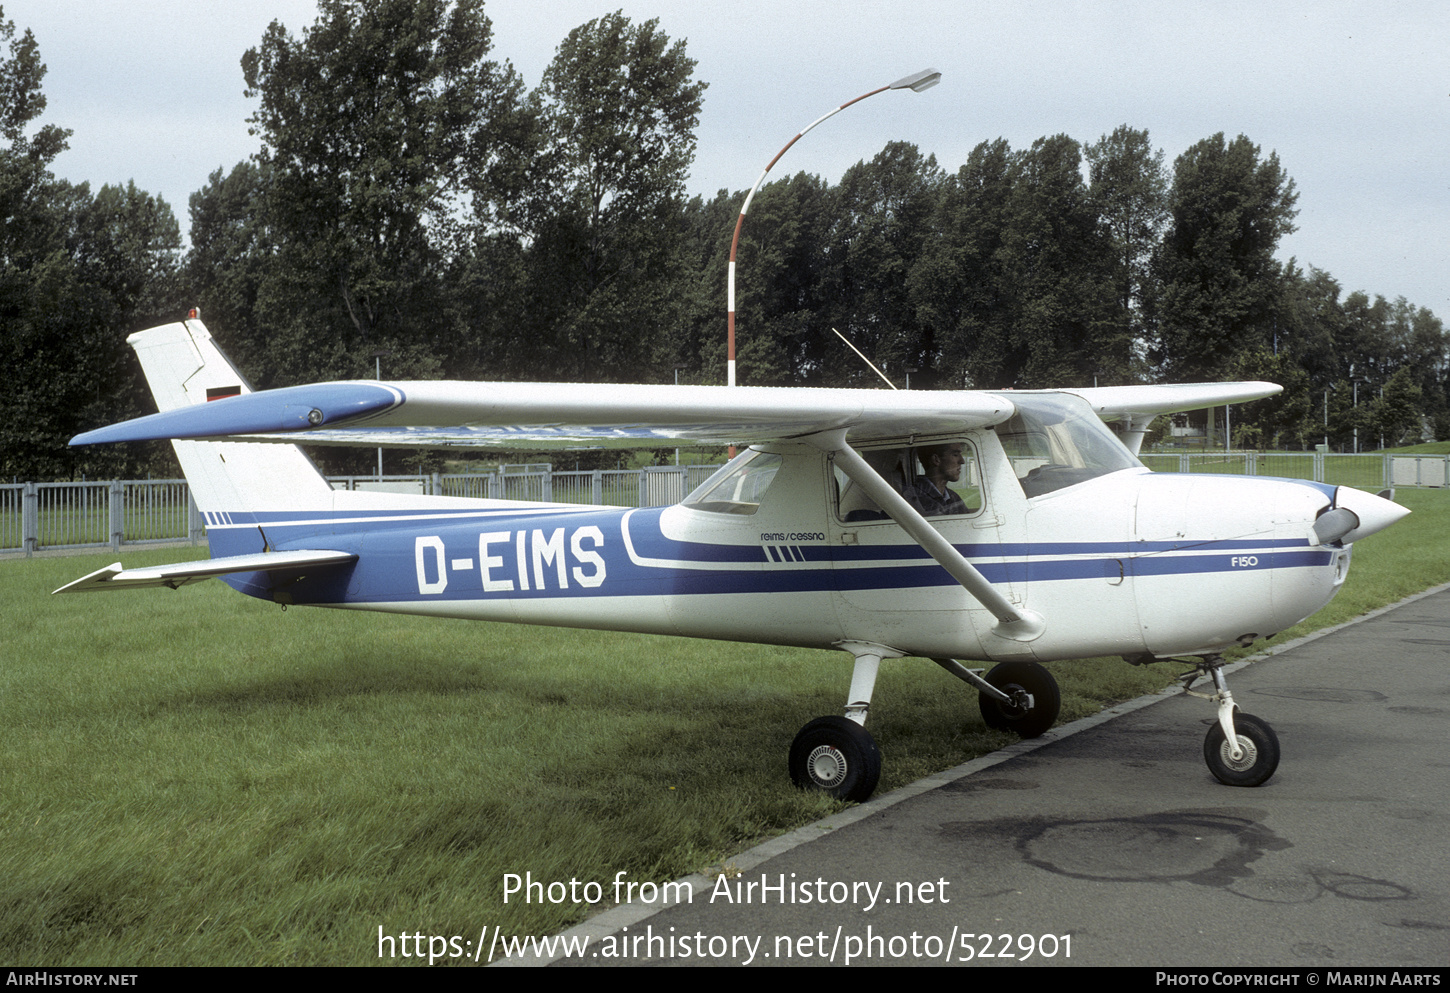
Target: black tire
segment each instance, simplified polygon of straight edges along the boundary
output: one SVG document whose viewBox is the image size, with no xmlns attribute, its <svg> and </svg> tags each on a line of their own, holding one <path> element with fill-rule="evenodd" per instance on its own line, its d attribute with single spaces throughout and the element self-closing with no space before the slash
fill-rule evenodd
<svg viewBox="0 0 1450 993">
<path fill-rule="evenodd" d="M 1060 691 L 1055 679 L 1043 666 L 1035 662 L 1013 662 L 1000 663 L 984 676 L 987 682 L 1009 694 L 1020 690 L 1032 695 L 1034 703 L 1030 709 L 1015 706 L 995 700 L 984 694 L 979 694 L 979 706 L 984 722 L 992 729 L 1014 731 L 1024 738 L 1035 738 L 1046 732 L 1056 720 L 1061 708 Z"/>
<path fill-rule="evenodd" d="M 804 726 L 793 741 L 789 755 L 789 768 L 792 780 L 798 788 L 822 790 L 841 800 L 864 802 L 872 795 L 878 782 L 881 768 L 881 753 L 872 736 L 859 724 L 839 715 L 816 718 Z"/>
<path fill-rule="evenodd" d="M 1231 786 L 1252 787 L 1261 785 L 1273 776 L 1280 759 L 1280 746 L 1275 733 L 1267 723 L 1254 716 L 1236 712 L 1234 718 L 1236 736 L 1246 755 L 1236 763 L 1231 757 L 1227 739 L 1220 724 L 1215 720 L 1204 741 L 1204 757 L 1210 771 L 1220 782 Z"/>
</svg>

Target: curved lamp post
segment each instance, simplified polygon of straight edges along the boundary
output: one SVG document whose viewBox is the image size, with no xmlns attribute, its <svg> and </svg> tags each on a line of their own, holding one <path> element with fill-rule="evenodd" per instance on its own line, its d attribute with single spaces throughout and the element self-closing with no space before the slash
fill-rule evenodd
<svg viewBox="0 0 1450 993">
<path fill-rule="evenodd" d="M 921 92 L 937 84 L 942 74 L 933 69 L 928 69 L 903 78 L 853 99 L 815 120 L 788 142 L 767 165 L 746 198 L 737 220 L 731 245 L 728 268 L 727 287 L 728 308 L 727 381 L 729 386 L 736 386 L 735 317 L 735 280 L 737 248 L 743 221 L 755 194 L 774 165 L 794 143 L 818 125 L 848 107 L 878 93 L 888 90 L 909 89 L 915 92 Z"/>
</svg>

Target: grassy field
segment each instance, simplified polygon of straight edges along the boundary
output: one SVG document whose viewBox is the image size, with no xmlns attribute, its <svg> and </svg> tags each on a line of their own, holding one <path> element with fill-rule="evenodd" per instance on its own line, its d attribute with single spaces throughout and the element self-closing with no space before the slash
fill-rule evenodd
<svg viewBox="0 0 1450 993">
<path fill-rule="evenodd" d="M 783 757 L 796 730 L 809 718 L 838 711 L 851 669 L 843 653 L 300 609 L 282 611 L 211 583 L 171 591 L 51 598 L 48 591 L 111 560 L 95 556 L 0 562 L 5 716 L 0 735 L 0 959 L 13 964 L 366 964 L 376 962 L 377 932 L 476 935 L 484 924 L 523 934 L 552 932 L 583 917 L 586 908 L 502 902 L 502 875 L 529 872 L 541 880 L 669 879 L 713 865 L 757 840 L 820 818 L 840 805 L 790 787 Z M 923 659 L 883 665 L 870 725 L 886 756 L 882 792 L 1015 740 L 982 727 L 973 694 Z M 1450 494 L 1402 490 L 1412 517 L 1359 545 L 1345 590 L 1306 629 L 1342 620 L 1450 578 Z M 1177 667 L 1132 668 L 1117 660 L 1056 663 L 1066 721 L 1166 684 Z M 199 557 L 194 549 L 126 554 L 127 565 Z"/>
<path fill-rule="evenodd" d="M 1441 456 L 1450 455 L 1450 441 L 1437 441 L 1384 449 L 1383 452 L 1399 455 L 1437 455 Z"/>
</svg>

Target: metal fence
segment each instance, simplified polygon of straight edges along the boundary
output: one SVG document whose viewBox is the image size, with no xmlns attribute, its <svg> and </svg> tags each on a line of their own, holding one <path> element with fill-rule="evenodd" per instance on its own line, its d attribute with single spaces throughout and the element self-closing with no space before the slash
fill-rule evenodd
<svg viewBox="0 0 1450 993">
<path fill-rule="evenodd" d="M 91 548 L 153 542 L 200 543 L 205 537 L 204 523 L 183 479 L 166 480 L 0 484 L 0 553 L 32 553 L 44 549 Z M 555 471 L 545 464 L 506 467 L 495 473 L 462 475 L 329 477 L 334 488 L 592 505 L 645 507 L 675 504 L 718 469 L 717 465 L 666 466 L 632 470 Z M 1143 454 L 1142 462 L 1154 471 L 1258 475 L 1311 480 L 1375 490 L 1385 487 L 1450 487 L 1450 456 L 1411 456 L 1236 452 L 1232 453 Z"/>
<path fill-rule="evenodd" d="M 334 488 L 432 494 L 461 497 L 606 506 L 648 507 L 675 504 L 718 469 L 718 465 L 656 466 L 637 470 L 554 471 L 548 466 L 507 467 L 499 473 L 402 477 L 355 476 L 329 478 Z"/>
<path fill-rule="evenodd" d="M 1389 487 L 1450 487 L 1450 456 L 1411 456 L 1376 454 L 1345 455 L 1322 453 L 1230 452 L 1226 453 L 1145 453 L 1139 457 L 1146 467 L 1159 472 L 1187 472 L 1263 476 L 1309 480 L 1373 490 Z"/>
<path fill-rule="evenodd" d="M 32 554 L 43 549 L 120 547 L 124 544 L 164 542 L 197 544 L 205 539 L 204 522 L 183 479 L 166 480 L 0 484 L 0 553 Z M 675 504 L 718 469 L 717 465 L 666 466 L 634 470 L 553 471 L 546 465 L 508 466 L 496 473 L 461 475 L 328 477 L 333 488 L 591 505 L 648 507 Z"/>
<path fill-rule="evenodd" d="M 108 546 L 118 549 L 121 544 L 164 541 L 197 543 L 205 539 L 204 520 L 192 503 L 185 479 L 166 480 L 0 484 L 0 552 L 23 552 L 28 555 L 40 550 Z"/>
</svg>

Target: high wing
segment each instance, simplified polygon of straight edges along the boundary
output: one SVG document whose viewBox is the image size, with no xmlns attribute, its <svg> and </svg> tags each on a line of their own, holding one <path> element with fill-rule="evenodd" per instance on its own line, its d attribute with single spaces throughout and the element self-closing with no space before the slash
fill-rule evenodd
<svg viewBox="0 0 1450 993">
<path fill-rule="evenodd" d="M 805 437 L 838 430 L 852 443 L 911 436 L 927 437 L 1000 423 L 1014 414 L 1010 391 L 898 391 L 843 389 L 528 383 L 406 382 L 353 381 L 297 386 L 227 397 L 216 402 L 181 407 L 78 435 L 70 444 L 170 439 L 267 441 L 371 447 L 477 447 L 534 448 L 580 446 L 631 447 L 760 442 Z M 1281 391 L 1270 383 L 1228 383 L 1175 386 L 1140 386 L 1063 390 L 1085 399 L 1104 420 L 1127 419 L 1131 431 L 1159 414 L 1261 398 Z"/>
<path fill-rule="evenodd" d="M 1225 382 L 1221 383 L 1104 387 L 1062 390 L 1086 400 L 1105 422 L 1123 422 L 1122 441 L 1134 455 L 1138 454 L 1144 436 L 1153 419 L 1160 414 L 1182 412 L 1260 399 L 1283 392 L 1281 386 L 1265 382 Z"/>
<path fill-rule="evenodd" d="M 118 562 L 89 574 L 58 589 L 52 593 L 91 592 L 127 588 L 169 587 L 173 588 L 225 575 L 256 572 L 293 571 L 311 568 L 338 567 L 358 560 L 356 554 L 337 551 L 306 551 L 298 550 L 259 553 L 127 570 Z"/>
<path fill-rule="evenodd" d="M 1224 382 L 1218 383 L 1101 387 L 1060 390 L 1084 398 L 1105 421 L 1197 410 L 1219 405 L 1246 402 L 1277 394 L 1283 390 L 1281 386 L 1265 382 Z"/>
<path fill-rule="evenodd" d="M 998 423 L 1014 413 L 1010 401 L 988 393 L 891 393 L 874 390 L 593 384 L 428 382 L 386 383 L 357 381 L 298 386 L 242 395 L 140 418 L 77 436 L 71 444 L 167 439 L 216 440 L 226 438 L 341 445 L 413 447 L 450 446 L 534 447 L 541 443 L 627 446 L 746 443 L 804 436 L 844 428 L 853 440 L 941 433 Z"/>
</svg>

